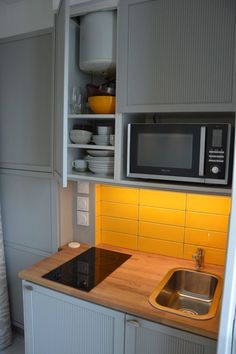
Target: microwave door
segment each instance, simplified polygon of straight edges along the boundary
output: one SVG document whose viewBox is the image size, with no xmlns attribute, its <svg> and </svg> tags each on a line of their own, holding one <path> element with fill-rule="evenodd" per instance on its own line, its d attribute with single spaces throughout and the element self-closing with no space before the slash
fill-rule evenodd
<svg viewBox="0 0 236 354">
<path fill-rule="evenodd" d="M 176 181 L 203 182 L 204 178 L 206 134 L 206 127 L 195 124 L 134 124 L 129 124 L 128 129 L 127 170 L 127 176 L 130 177 Z"/>
</svg>

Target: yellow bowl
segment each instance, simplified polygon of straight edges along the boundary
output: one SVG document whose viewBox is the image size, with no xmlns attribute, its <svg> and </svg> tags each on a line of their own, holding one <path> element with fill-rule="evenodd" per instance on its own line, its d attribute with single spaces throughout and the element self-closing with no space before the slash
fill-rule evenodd
<svg viewBox="0 0 236 354">
<path fill-rule="evenodd" d="M 100 114 L 111 114 L 115 113 L 115 96 L 90 96 L 92 97 L 88 97 L 88 102 L 89 106 L 93 113 Z"/>
</svg>

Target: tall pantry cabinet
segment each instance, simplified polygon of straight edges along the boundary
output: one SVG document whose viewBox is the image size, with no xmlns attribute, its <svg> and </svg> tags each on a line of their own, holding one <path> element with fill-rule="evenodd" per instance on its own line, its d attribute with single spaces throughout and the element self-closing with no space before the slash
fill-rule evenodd
<svg viewBox="0 0 236 354">
<path fill-rule="evenodd" d="M 2 215 L 6 262 L 11 309 L 12 322 L 17 326 L 23 326 L 23 314 L 21 282 L 18 278 L 18 272 L 57 250 L 58 243 L 57 220 L 57 185 L 53 178 L 53 154 L 52 150 L 53 142 L 52 138 L 53 126 L 53 29 L 48 29 L 0 40 L 0 192 L 0 201 L 2 208 Z"/>
</svg>

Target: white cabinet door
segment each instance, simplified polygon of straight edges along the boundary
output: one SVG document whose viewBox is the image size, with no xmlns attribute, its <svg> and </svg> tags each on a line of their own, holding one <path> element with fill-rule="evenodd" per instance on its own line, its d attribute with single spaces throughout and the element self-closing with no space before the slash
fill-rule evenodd
<svg viewBox="0 0 236 354">
<path fill-rule="evenodd" d="M 199 336 L 195 335 L 166 326 L 161 325 L 132 316 L 126 316 L 125 341 L 125 354 L 198 354 L 216 354 L 216 341 Z"/>
<path fill-rule="evenodd" d="M 0 155 L 0 167 L 9 169 L 29 171 L 52 172 L 52 76 L 53 34 L 51 29 L 43 32 L 37 32 L 30 35 L 19 36 L 2 40 L 0 44 Z"/>
<path fill-rule="evenodd" d="M 119 7 L 118 80 L 117 95 L 118 113 L 131 112 L 209 111 L 234 110 L 234 91 L 233 87 L 234 71 L 234 50 L 235 44 L 234 33 L 236 4 L 234 0 L 201 0 L 119 0 Z"/>
<path fill-rule="evenodd" d="M 26 354 L 124 354 L 124 314 L 84 301 L 68 296 L 28 282 L 23 282 L 24 310 L 25 332 Z"/>
<path fill-rule="evenodd" d="M 69 54 L 69 0 L 62 0 L 57 14 L 55 28 L 56 26 L 55 51 L 55 93 L 54 130 L 55 134 L 54 155 L 54 169 L 59 180 L 63 187 L 67 187 L 67 126 L 68 104 L 68 86 Z"/>
</svg>

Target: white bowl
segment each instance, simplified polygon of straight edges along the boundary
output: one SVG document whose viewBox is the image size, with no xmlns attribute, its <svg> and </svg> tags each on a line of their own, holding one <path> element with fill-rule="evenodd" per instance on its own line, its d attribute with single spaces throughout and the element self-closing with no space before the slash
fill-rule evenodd
<svg viewBox="0 0 236 354">
<path fill-rule="evenodd" d="M 114 156 L 114 151 L 106 150 L 87 150 L 87 153 L 93 157 L 103 157 Z"/>
<path fill-rule="evenodd" d="M 109 145 L 109 139 L 110 141 L 109 135 L 93 135 L 93 139 L 92 137 L 93 142 L 97 145 L 102 145 L 106 146 Z"/>
<path fill-rule="evenodd" d="M 114 172 L 114 166 L 104 166 L 100 167 L 92 165 L 91 164 L 90 162 L 88 165 L 89 170 L 96 174 L 102 175 L 106 176 L 104 175 L 112 175 Z"/>
<path fill-rule="evenodd" d="M 98 135 L 108 135 L 112 134 L 113 131 L 113 127 L 109 126 L 98 126 L 97 129 Z"/>
<path fill-rule="evenodd" d="M 84 130 L 71 130 L 70 133 L 70 138 L 73 143 L 82 144 L 88 144 L 86 143 L 90 142 L 92 136 L 92 132 Z"/>
</svg>

